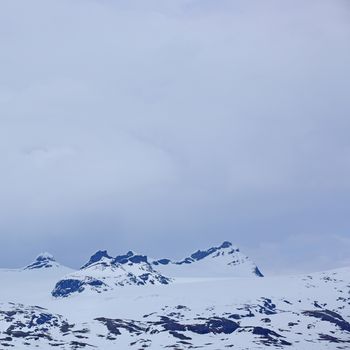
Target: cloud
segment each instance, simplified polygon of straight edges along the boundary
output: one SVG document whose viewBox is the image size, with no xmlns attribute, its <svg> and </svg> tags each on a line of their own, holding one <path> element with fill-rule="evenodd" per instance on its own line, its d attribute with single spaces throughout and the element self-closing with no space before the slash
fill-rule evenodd
<svg viewBox="0 0 350 350">
<path fill-rule="evenodd" d="M 256 259 L 260 261 L 261 265 L 266 267 L 266 275 L 286 273 L 290 274 L 301 273 L 306 273 L 312 271 L 320 271 L 335 268 L 349 266 L 350 260 L 348 256 L 348 252 L 350 247 L 350 239 L 341 235 L 329 233 L 323 235 L 312 233 L 303 233 L 285 237 L 283 242 L 279 243 L 270 241 L 261 242 L 258 246 L 251 250 L 251 253 L 255 255 Z M 279 266 L 273 261 L 289 261 L 289 266 Z"/>
<path fill-rule="evenodd" d="M 0 39 L 2 46 L 0 61 L 0 244 L 9 246 L 0 261 L 7 262 L 12 251 L 20 248 L 23 261 L 41 250 L 51 250 L 73 265 L 79 263 L 92 251 L 104 245 L 115 251 L 134 248 L 156 255 L 165 251 L 177 255 L 227 238 L 251 252 L 261 244 L 272 244 L 284 249 L 293 235 L 313 235 L 320 238 L 325 248 L 332 231 L 345 239 L 349 231 L 348 207 L 350 182 L 349 137 L 350 40 L 349 7 L 345 1 L 245 1 L 181 0 L 174 2 L 154 1 L 71 1 L 15 0 L 0 3 Z M 302 253 L 300 269 L 318 259 L 317 250 L 309 254 Z M 293 258 L 280 253 L 278 260 L 280 266 L 288 270 Z M 274 261 L 266 260 L 267 268 L 272 271 Z M 16 243 L 18 239 L 28 243 L 21 248 Z M 323 251 L 325 256 L 334 257 L 336 253 Z"/>
</svg>

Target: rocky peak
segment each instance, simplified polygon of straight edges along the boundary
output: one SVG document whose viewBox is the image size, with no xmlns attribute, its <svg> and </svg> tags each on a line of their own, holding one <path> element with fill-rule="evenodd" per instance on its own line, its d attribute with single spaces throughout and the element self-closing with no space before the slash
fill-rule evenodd
<svg viewBox="0 0 350 350">
<path fill-rule="evenodd" d="M 125 264 L 132 264 L 147 263 L 148 265 L 148 261 L 147 256 L 143 255 L 136 254 L 135 252 L 131 251 L 130 250 L 127 254 L 118 256 L 114 259 L 114 263 Z"/>
<path fill-rule="evenodd" d="M 45 252 L 46 253 L 42 253 L 37 256 L 34 262 L 24 268 L 26 270 L 32 270 L 37 269 L 58 267 L 60 266 L 56 261 L 53 255 L 49 253 Z"/>
<path fill-rule="evenodd" d="M 92 255 L 87 263 L 80 268 L 83 269 L 84 269 L 94 264 L 103 260 L 110 260 L 114 259 L 112 257 L 108 255 L 107 250 L 99 250 L 94 254 Z"/>
</svg>

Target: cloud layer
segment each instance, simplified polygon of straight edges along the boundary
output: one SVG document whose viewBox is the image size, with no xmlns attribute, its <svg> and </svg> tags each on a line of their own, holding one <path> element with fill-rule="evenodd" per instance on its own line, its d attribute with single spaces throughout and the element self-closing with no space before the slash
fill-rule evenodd
<svg viewBox="0 0 350 350">
<path fill-rule="evenodd" d="M 228 1 L 216 0 L 139 1 L 83 0 L 11 0 L 0 3 L 0 243 L 3 248 L 0 264 L 16 265 L 25 263 L 40 250 L 50 250 L 69 264 L 77 266 L 94 250 L 105 247 L 116 253 L 132 248 L 156 255 L 163 254 L 180 256 L 194 249 L 226 239 L 232 240 L 254 258 L 268 272 L 320 269 L 346 264 L 342 252 L 348 252 L 350 192 L 350 142 L 348 138 L 350 105 L 350 5 L 345 1 L 309 0 L 267 1 L 249 0 Z"/>
</svg>

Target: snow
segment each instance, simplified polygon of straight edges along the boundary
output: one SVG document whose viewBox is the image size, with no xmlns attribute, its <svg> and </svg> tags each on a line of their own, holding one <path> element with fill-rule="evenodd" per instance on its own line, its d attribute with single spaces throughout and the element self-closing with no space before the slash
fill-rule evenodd
<svg viewBox="0 0 350 350">
<path fill-rule="evenodd" d="M 170 261 L 166 264 L 159 263 L 159 260 L 153 260 L 156 269 L 166 275 L 173 277 L 241 277 L 262 276 L 262 274 L 254 263 L 229 242 L 224 242 L 220 247 L 213 247 L 207 250 L 202 251 L 200 250 L 194 253 L 190 256 L 179 261 L 174 262 Z"/>
<path fill-rule="evenodd" d="M 36 259 L 37 261 L 42 260 L 48 260 L 55 261 L 55 259 L 53 255 L 47 252 L 43 252 L 45 253 L 40 253 L 37 257 Z"/>
<path fill-rule="evenodd" d="M 194 346 L 209 349 L 223 349 L 232 347 L 236 349 L 292 348 L 299 349 L 348 349 L 350 344 L 350 268 L 346 268 L 303 275 L 256 278 L 253 274 L 243 277 L 212 277 L 210 266 L 219 259 L 220 267 L 225 265 L 227 256 L 219 254 L 216 258 L 210 257 L 194 262 L 193 266 L 208 268 L 206 277 L 178 277 L 168 284 L 127 284 L 98 293 L 89 289 L 65 298 L 55 298 L 50 294 L 57 282 L 69 275 L 84 276 L 88 274 L 97 278 L 106 277 L 108 286 L 111 278 L 119 279 L 122 269 L 135 275 L 146 263 L 113 265 L 111 257 L 103 257 L 97 262 L 76 272 L 63 266 L 30 270 L 0 270 L 2 285 L 0 292 L 0 344 L 12 344 L 17 349 L 75 349 L 86 344 L 105 350 L 120 348 L 140 349 L 146 346 L 150 349 L 160 349 L 168 347 L 175 349 L 189 349 Z M 23 324 L 20 329 L 22 333 L 17 333 L 18 324 Z M 13 339 L 5 341 L 6 336 Z"/>
</svg>

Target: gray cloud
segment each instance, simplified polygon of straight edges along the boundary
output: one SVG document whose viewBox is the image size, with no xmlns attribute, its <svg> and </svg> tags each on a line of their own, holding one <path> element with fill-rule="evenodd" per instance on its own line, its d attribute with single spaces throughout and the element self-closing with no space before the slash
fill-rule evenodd
<svg viewBox="0 0 350 350">
<path fill-rule="evenodd" d="M 180 256 L 194 249 L 228 238 L 241 246 L 266 270 L 271 272 L 325 268 L 344 264 L 345 245 L 336 243 L 349 238 L 350 144 L 349 139 L 350 43 L 349 4 L 340 0 L 246 1 L 182 0 L 171 2 L 158 1 L 36 0 L 30 1 L 11 0 L 0 3 L 0 243 L 3 249 L 0 259 L 1 265 L 25 264 L 38 250 L 50 250 L 69 264 L 77 266 L 95 249 L 107 247 L 115 254 L 131 247 L 155 255 L 163 253 Z M 317 239 L 317 249 L 301 250 L 294 255 L 282 253 L 308 244 Z M 335 250 L 326 250 L 336 235 Z"/>
</svg>

